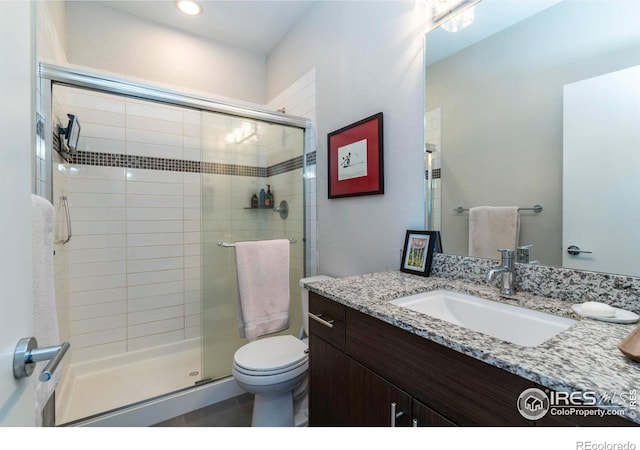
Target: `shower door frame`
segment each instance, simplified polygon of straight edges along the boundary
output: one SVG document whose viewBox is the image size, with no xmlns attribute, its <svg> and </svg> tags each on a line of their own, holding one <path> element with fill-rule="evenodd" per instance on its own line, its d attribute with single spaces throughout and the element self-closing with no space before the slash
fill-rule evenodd
<svg viewBox="0 0 640 450">
<path fill-rule="evenodd" d="M 38 120 L 44 132 L 39 134 L 39 146 L 44 147 L 44 159 L 34 158 L 39 167 L 35 168 L 34 191 L 53 202 L 53 170 L 52 157 L 53 150 L 52 91 L 54 83 L 75 88 L 83 88 L 105 93 L 120 95 L 167 104 L 262 121 L 274 124 L 289 126 L 304 130 L 306 137 L 314 125 L 309 119 L 268 110 L 258 105 L 219 99 L 192 92 L 186 93 L 136 82 L 82 69 L 61 66 L 40 62 L 37 67 L 37 84 L 40 90 L 37 104 Z M 202 406 L 237 395 L 237 387 L 228 383 L 221 379 L 187 388 L 132 405 L 125 405 L 120 408 L 75 421 L 66 425 L 84 426 L 94 424 L 110 426 L 144 426 L 167 419 L 164 405 L 171 405 L 177 413 L 189 412 L 197 404 Z M 306 154 L 309 141 L 303 138 L 303 167 L 306 166 Z M 141 408 L 146 404 L 152 408 L 151 413 L 141 413 Z M 303 184 L 303 198 L 306 187 L 304 180 L 300 180 Z M 152 422 L 147 423 L 150 416 L 155 416 Z M 184 395 L 185 401 L 177 399 Z M 204 389 L 211 393 L 204 394 Z M 303 223 L 307 220 L 303 217 Z"/>
<path fill-rule="evenodd" d="M 234 103 L 194 93 L 186 93 L 125 80 L 126 79 L 110 78 L 98 73 L 44 63 L 40 63 L 38 67 L 38 75 L 42 78 L 75 87 L 82 87 L 112 93 L 136 97 L 143 99 L 227 114 L 306 129 L 310 126 L 310 121 L 305 118 L 268 110 L 257 105 L 246 103 Z"/>
<path fill-rule="evenodd" d="M 37 83 L 40 87 L 40 96 L 38 104 L 38 121 L 43 120 L 45 159 L 34 158 L 35 163 L 42 166 L 34 169 L 35 173 L 46 172 L 47 182 L 44 188 L 38 181 L 38 176 L 34 176 L 34 192 L 52 201 L 53 197 L 52 186 L 53 182 L 52 151 L 52 125 L 51 121 L 52 89 L 53 82 L 72 87 L 85 88 L 107 93 L 121 95 L 212 112 L 225 114 L 304 129 L 306 135 L 314 124 L 308 119 L 269 110 L 258 105 L 247 103 L 235 103 L 195 93 L 186 93 L 131 81 L 81 69 L 61 66 L 40 62 L 37 68 Z M 303 155 L 307 153 L 306 138 L 304 144 Z"/>
</svg>

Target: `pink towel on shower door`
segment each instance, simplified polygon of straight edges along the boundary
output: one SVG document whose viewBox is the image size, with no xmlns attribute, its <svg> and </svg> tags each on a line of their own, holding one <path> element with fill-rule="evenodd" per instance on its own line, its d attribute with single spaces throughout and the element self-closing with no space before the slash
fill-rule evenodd
<svg viewBox="0 0 640 450">
<path fill-rule="evenodd" d="M 284 238 L 277 240 L 236 242 L 235 247 L 238 290 L 237 288 L 237 300 L 238 320 L 240 336 L 252 341 L 263 335 L 283 330 L 289 328 L 289 310 L 290 302 L 289 279 L 289 262 L 290 242 Z"/>
</svg>

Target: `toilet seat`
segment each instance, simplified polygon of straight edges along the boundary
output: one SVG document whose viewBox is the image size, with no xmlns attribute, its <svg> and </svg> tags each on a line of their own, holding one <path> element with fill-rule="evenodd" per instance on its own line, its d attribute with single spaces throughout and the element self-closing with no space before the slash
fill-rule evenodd
<svg viewBox="0 0 640 450">
<path fill-rule="evenodd" d="M 302 366 L 308 365 L 307 345 L 300 340 L 290 335 L 284 336 L 276 336 L 258 340 L 245 345 L 235 352 L 233 365 L 237 371 L 250 376 L 267 376 L 276 375 L 296 370 Z"/>
<path fill-rule="evenodd" d="M 255 376 L 270 376 L 290 372 L 303 365 L 308 365 L 308 360 L 303 360 L 290 366 L 269 371 L 258 371 L 250 370 L 238 365 L 236 362 L 233 366 L 236 371 L 240 372 L 246 375 Z"/>
</svg>

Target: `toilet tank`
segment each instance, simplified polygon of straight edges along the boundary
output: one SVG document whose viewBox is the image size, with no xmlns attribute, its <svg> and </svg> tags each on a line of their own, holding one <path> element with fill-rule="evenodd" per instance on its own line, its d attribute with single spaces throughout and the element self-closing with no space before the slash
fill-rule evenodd
<svg viewBox="0 0 640 450">
<path fill-rule="evenodd" d="M 303 287 L 307 283 L 319 281 L 332 279 L 333 277 L 328 276 L 324 275 L 319 275 L 317 276 L 309 277 L 300 279 L 301 294 L 302 308 L 302 313 L 303 325 L 304 331 L 307 336 L 309 335 L 309 320 L 308 316 L 309 304 L 309 291 Z"/>
</svg>

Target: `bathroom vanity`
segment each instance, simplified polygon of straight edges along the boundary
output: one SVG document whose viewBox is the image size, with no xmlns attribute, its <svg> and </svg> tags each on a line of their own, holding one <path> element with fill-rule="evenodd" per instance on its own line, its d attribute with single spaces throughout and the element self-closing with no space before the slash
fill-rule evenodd
<svg viewBox="0 0 640 450">
<path fill-rule="evenodd" d="M 637 326 L 597 322 L 574 315 L 568 302 L 521 293 L 509 298 L 500 297 L 499 291 L 493 287 L 435 277 L 427 278 L 392 271 L 337 279 L 310 284 L 310 386 L 309 413 L 311 426 L 629 426 L 640 424 L 639 409 L 628 403 L 629 391 L 640 387 L 640 364 L 627 360 L 615 346 Z M 571 327 L 539 345 L 530 347 L 513 344 L 389 303 L 391 299 L 443 288 L 546 312 L 576 320 Z M 615 409 L 625 416 L 569 415 L 546 415 L 537 421 L 524 418 L 515 405 L 523 390 L 535 387 L 546 392 L 594 392 L 609 397 L 601 405 L 603 409 Z M 597 407 L 583 406 L 580 410 L 597 412 Z"/>
</svg>

